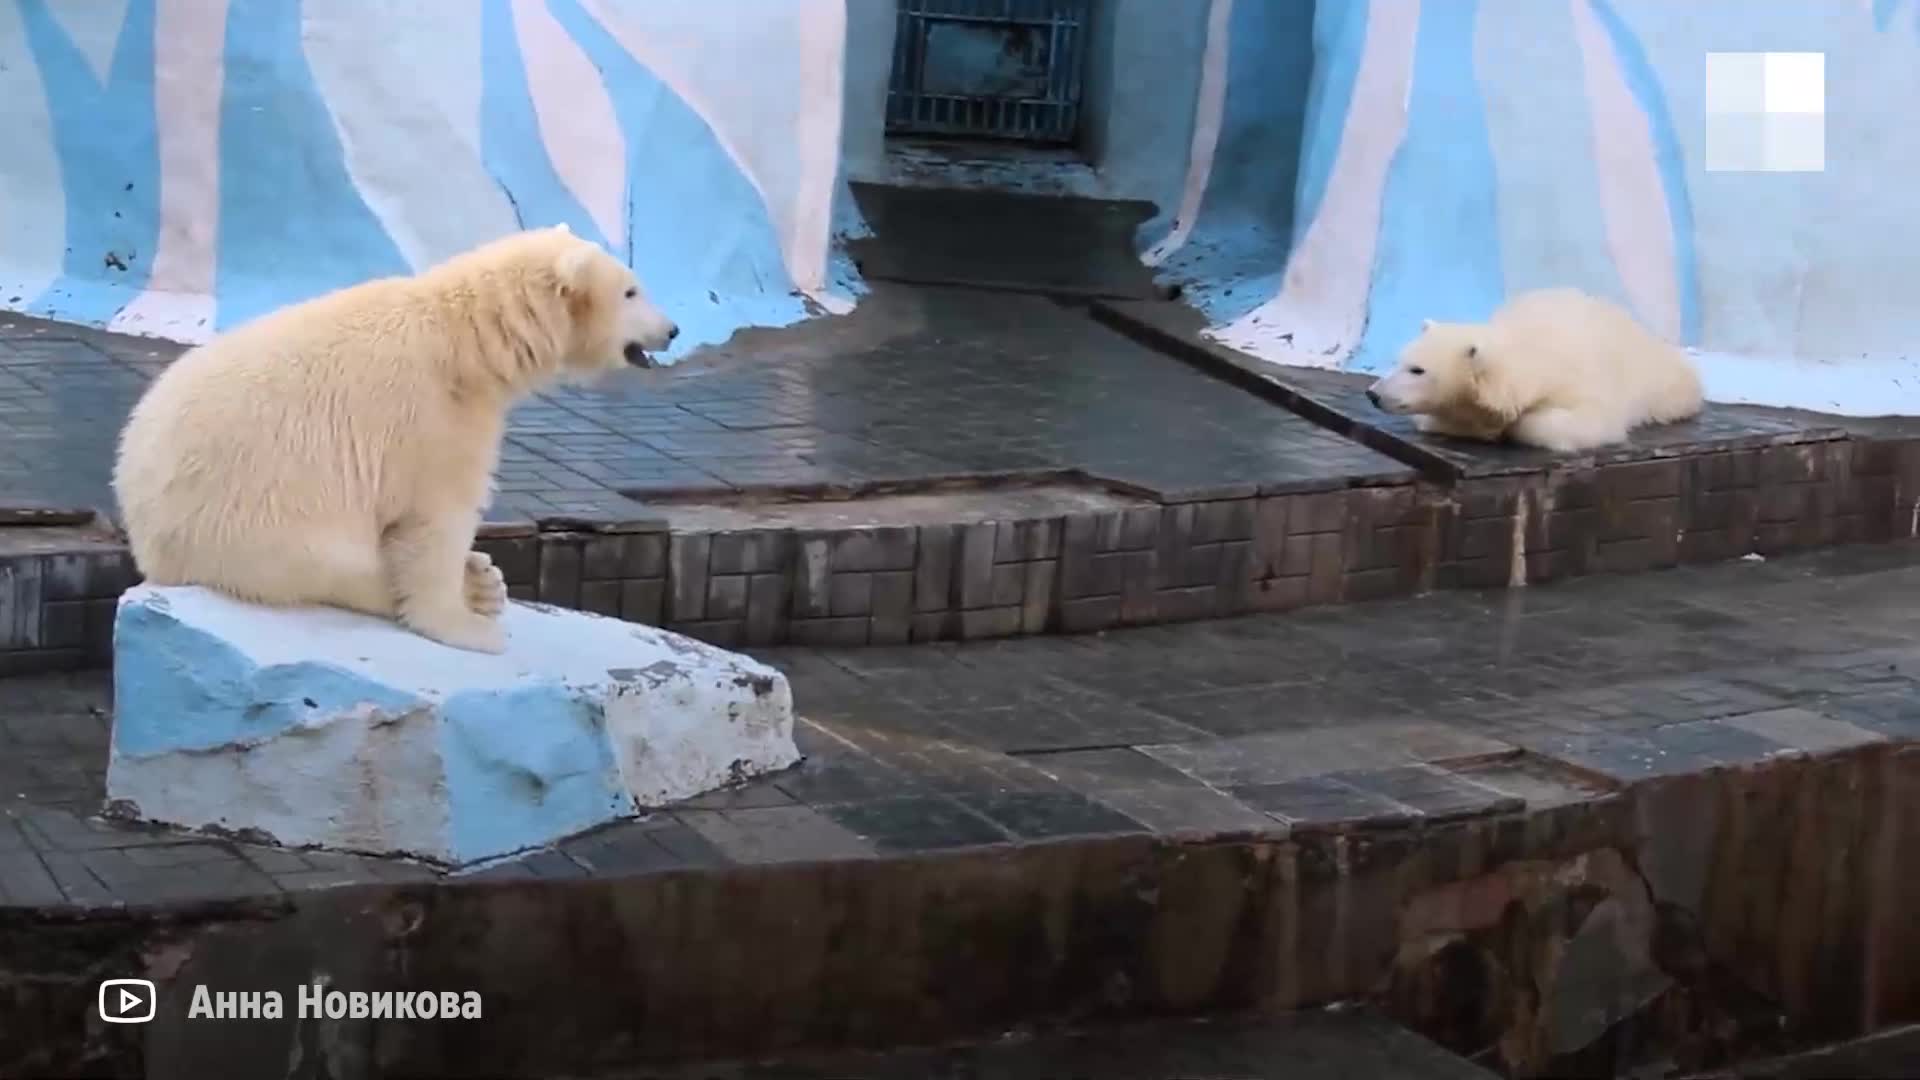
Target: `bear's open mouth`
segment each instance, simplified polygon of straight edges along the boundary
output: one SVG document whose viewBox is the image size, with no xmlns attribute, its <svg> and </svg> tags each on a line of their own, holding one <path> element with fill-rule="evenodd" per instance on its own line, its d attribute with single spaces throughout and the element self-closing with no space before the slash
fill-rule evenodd
<svg viewBox="0 0 1920 1080">
<path fill-rule="evenodd" d="M 639 343 L 629 342 L 624 346 L 623 355 L 629 365 L 642 368 L 650 368 L 654 366 L 653 359 Z"/>
</svg>

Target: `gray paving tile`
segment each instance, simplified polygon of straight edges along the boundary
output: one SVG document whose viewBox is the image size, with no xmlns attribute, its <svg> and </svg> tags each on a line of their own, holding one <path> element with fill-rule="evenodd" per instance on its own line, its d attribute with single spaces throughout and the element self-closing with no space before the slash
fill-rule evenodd
<svg viewBox="0 0 1920 1080">
<path fill-rule="evenodd" d="M 665 815 L 651 819 L 618 823 L 562 842 L 558 849 L 593 874 L 625 875 L 726 864 L 728 858 L 707 839 L 672 817 Z"/>
<path fill-rule="evenodd" d="M 806 717 L 796 728 L 805 762 L 768 780 L 644 820 L 595 831 L 485 873 L 536 881 L 799 859 L 860 857 L 1085 835 L 1281 835 L 1291 828 L 1368 828 L 1609 798 L 1612 784 L 1920 735 L 1920 650 L 1899 643 L 1920 630 L 1920 613 L 1903 600 L 1920 586 L 1920 545 L 1774 561 L 1760 578 L 1738 565 L 1539 589 L 1521 598 L 1469 595 L 1071 638 L 833 650 L 787 647 L 764 653 L 789 676 Z M 106 757 L 99 741 L 110 688 L 100 677 L 0 679 L 0 783 L 32 783 L 33 798 L 0 791 L 0 902 L 115 904 L 431 878 L 436 871 L 413 863 L 246 845 L 98 820 Z M 1684 611 L 1741 612 L 1736 618 L 1674 618 Z"/>
<path fill-rule="evenodd" d="M 1169 836 L 1195 836 L 1216 837 L 1249 835 L 1272 836 L 1281 831 L 1270 816 L 1260 813 L 1228 794 L 1203 787 L 1183 788 L 1104 788 L 1089 794 L 1092 798 L 1157 833 Z"/>
<path fill-rule="evenodd" d="M 1138 833 L 1146 831 L 1146 827 L 1118 810 L 1071 791 L 1052 791 L 961 792 L 953 796 L 961 803 L 1015 836 L 1025 839 L 1045 839 L 1074 836 Z"/>
<path fill-rule="evenodd" d="M 45 871 L 57 885 L 65 901 L 70 904 L 89 907 L 121 904 L 126 901 L 88 865 L 85 855 L 63 852 L 51 852 L 40 855 L 40 861 Z"/>
<path fill-rule="evenodd" d="M 1436 723 L 1410 721 L 1323 727 L 1310 730 L 1141 747 L 1142 752 L 1210 784 L 1221 787 L 1280 783 L 1321 775 L 1415 763 L 1465 759 L 1512 751 L 1506 742 Z"/>
<path fill-rule="evenodd" d="M 854 834 L 872 842 L 882 853 L 902 853 L 1005 843 L 1011 839 L 1010 832 L 949 797 L 936 795 L 912 795 L 882 798 L 869 801 L 821 806 L 819 811 Z"/>
<path fill-rule="evenodd" d="M 1802 708 L 1786 708 L 1726 717 L 1723 723 L 1782 745 L 1817 753 L 1840 750 L 1886 740 L 1886 736 L 1851 723 Z"/>
<path fill-rule="evenodd" d="M 1412 823 L 1421 817 L 1420 811 L 1398 801 L 1329 776 L 1310 776 L 1281 782 L 1236 786 L 1230 790 L 1238 799 L 1296 828 L 1319 827 L 1385 827 Z"/>
<path fill-rule="evenodd" d="M 1542 732 L 1536 735 L 1515 737 L 1525 748 L 1623 783 L 1658 777 L 1679 775 L 1713 768 L 1756 763 L 1793 749 L 1776 741 L 1715 719 L 1674 724 L 1630 734 Z"/>
<path fill-rule="evenodd" d="M 622 495 L 907 481 L 991 472 L 1072 469 L 1177 495 L 1216 489 L 1340 484 L 1347 474 L 1412 476 L 1406 467 L 1100 326 L 1086 315 L 1039 298 L 885 286 L 846 319 L 814 321 L 786 331 L 773 347 L 724 346 L 670 369 L 622 374 L 590 388 L 561 389 L 524 403 L 510 417 L 492 519 L 575 517 L 630 520 L 645 512 Z M 7 334 L 8 362 L 0 373 L 0 509 L 8 503 L 109 508 L 113 436 L 152 373 L 178 349 L 62 327 L 57 335 Z"/>
<path fill-rule="evenodd" d="M 140 856 L 167 849 L 100 849 L 73 856 L 48 856 L 61 859 L 74 858 L 114 895 L 128 903 L 161 904 L 272 895 L 282 891 L 272 878 L 229 850 L 189 863 L 170 863 L 156 866 L 143 864 Z"/>
<path fill-rule="evenodd" d="M 1448 821 L 1462 818 L 1512 812 L 1522 809 L 1526 802 L 1520 797 L 1428 765 L 1412 765 L 1376 770 L 1331 774 L 1328 778 L 1412 808 L 1424 819 L 1431 821 Z"/>
<path fill-rule="evenodd" d="M 31 851 L 17 850 L 13 851 L 0 851 L 0 903 L 22 906 L 45 906 L 65 903 L 68 897 L 39 856 Z"/>
<path fill-rule="evenodd" d="M 810 806 L 783 806 L 725 811 L 688 811 L 674 815 L 683 823 L 734 862 L 749 864 L 835 860 L 869 857 L 876 853 L 873 844 Z"/>
</svg>

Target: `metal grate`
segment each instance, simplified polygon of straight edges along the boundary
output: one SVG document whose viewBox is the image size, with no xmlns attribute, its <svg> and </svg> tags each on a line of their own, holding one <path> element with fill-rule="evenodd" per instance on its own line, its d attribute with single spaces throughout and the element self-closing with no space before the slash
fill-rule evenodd
<svg viewBox="0 0 1920 1080">
<path fill-rule="evenodd" d="M 1088 0 L 898 0 L 897 31 L 888 101 L 888 133 L 989 136 L 1045 143 L 1071 143 L 1078 126 Z"/>
</svg>

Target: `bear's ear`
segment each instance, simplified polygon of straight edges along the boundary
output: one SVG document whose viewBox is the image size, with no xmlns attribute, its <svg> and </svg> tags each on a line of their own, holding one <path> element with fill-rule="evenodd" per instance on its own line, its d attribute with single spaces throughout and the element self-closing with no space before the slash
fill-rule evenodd
<svg viewBox="0 0 1920 1080">
<path fill-rule="evenodd" d="M 1486 357 L 1475 343 L 1469 343 L 1466 347 L 1463 354 L 1466 368 L 1470 378 L 1476 382 L 1486 379 L 1489 374 L 1489 365 Z"/>
<path fill-rule="evenodd" d="M 1421 330 L 1423 333 L 1431 330 L 1435 324 L 1434 320 L 1428 318 L 1422 320 Z"/>
<path fill-rule="evenodd" d="M 557 259 L 554 267 L 560 290 L 564 294 L 570 294 L 578 287 L 590 264 L 595 252 L 592 246 L 584 242 L 569 246 Z"/>
<path fill-rule="evenodd" d="M 563 235 L 572 235 L 570 226 L 566 222 L 562 222 L 553 227 L 556 232 Z"/>
</svg>

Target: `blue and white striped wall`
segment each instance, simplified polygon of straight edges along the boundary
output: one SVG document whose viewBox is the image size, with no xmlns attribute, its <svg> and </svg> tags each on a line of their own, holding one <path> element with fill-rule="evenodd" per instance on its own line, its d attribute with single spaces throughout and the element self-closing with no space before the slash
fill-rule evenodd
<svg viewBox="0 0 1920 1080">
<path fill-rule="evenodd" d="M 1540 286 L 1576 285 L 1629 304 L 1653 329 L 1697 351 L 1713 398 L 1865 414 L 1920 414 L 1920 130 L 1907 117 L 1920 92 L 1920 0 L 1830 0 L 1824 3 L 1669 0 L 1212 0 L 1211 34 L 1195 114 L 1185 207 L 1166 236 L 1145 238 L 1148 254 L 1210 314 L 1219 340 L 1277 362 L 1382 371 L 1424 318 L 1481 319 L 1513 293 Z M 1825 171 L 1808 174 L 1705 171 L 1705 55 L 1709 51 L 1826 53 Z"/>
<path fill-rule="evenodd" d="M 191 342 L 286 303 L 372 277 L 417 269 L 512 229 L 564 222 L 628 260 L 684 330 L 679 351 L 724 339 L 741 325 L 786 325 L 819 308 L 846 310 L 856 286 L 829 240 L 838 174 L 845 16 L 843 0 L 706 0 L 698 5 L 636 0 L 105 0 L 0 0 L 0 237 L 0 308 Z"/>
<path fill-rule="evenodd" d="M 1223 341 L 1274 361 L 1381 371 L 1423 318 L 1481 318 L 1518 290 L 1573 284 L 1627 302 L 1651 327 L 1699 352 L 1712 397 L 1860 413 L 1920 413 L 1920 304 L 1912 303 L 1920 228 L 1920 131 L 1902 111 L 1920 97 L 1920 0 L 1179 0 L 1105 0 L 1090 100 L 1100 194 L 1152 199 L 1164 210 L 1140 238 L 1144 259 L 1187 286 Z M 883 99 L 892 0 L 462 0 L 0 0 L 0 307 L 192 342 L 274 307 L 348 283 L 423 266 L 512 228 L 565 222 L 629 260 L 686 330 L 680 350 L 851 305 L 860 286 L 834 235 L 858 229 L 840 173 L 872 167 Z M 1704 70 L 1707 51 L 1810 51 L 1826 53 L 1826 170 L 1815 173 L 1723 173 L 1704 170 Z"/>
</svg>

